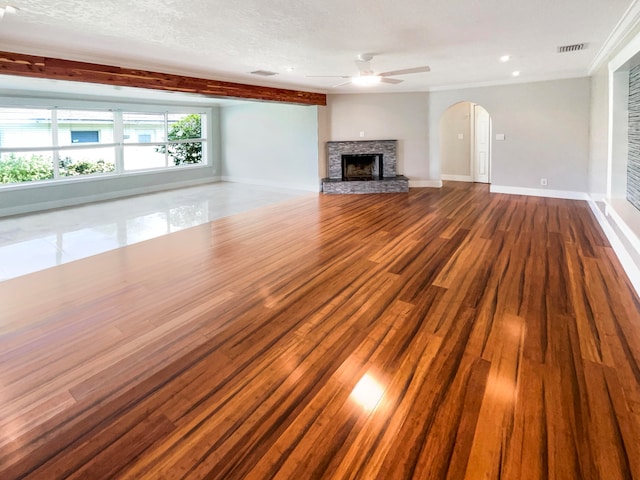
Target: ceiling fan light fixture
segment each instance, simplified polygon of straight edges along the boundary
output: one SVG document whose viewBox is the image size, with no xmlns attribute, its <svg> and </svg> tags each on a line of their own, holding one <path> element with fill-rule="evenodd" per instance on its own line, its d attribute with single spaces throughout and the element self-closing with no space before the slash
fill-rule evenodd
<svg viewBox="0 0 640 480">
<path fill-rule="evenodd" d="M 381 76 L 377 75 L 362 75 L 355 77 L 353 77 L 351 81 L 354 85 L 366 87 L 367 86 L 373 86 L 381 82 Z"/>
</svg>

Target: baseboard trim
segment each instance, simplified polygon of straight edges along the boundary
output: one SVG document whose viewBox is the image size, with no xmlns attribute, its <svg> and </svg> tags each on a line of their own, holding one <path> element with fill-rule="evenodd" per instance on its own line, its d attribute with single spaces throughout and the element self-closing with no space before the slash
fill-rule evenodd
<svg viewBox="0 0 640 480">
<path fill-rule="evenodd" d="M 443 185 L 441 180 L 409 180 L 409 187 L 412 188 L 420 188 L 424 187 L 441 188 Z"/>
<path fill-rule="evenodd" d="M 321 182 L 319 181 L 317 185 L 308 184 L 306 185 L 297 185 L 293 186 L 290 184 L 286 184 L 279 182 L 269 181 L 265 180 L 231 176 L 222 176 L 220 180 L 228 182 L 255 185 L 265 186 L 277 188 L 283 188 L 293 190 L 298 190 L 314 192 L 321 192 Z"/>
<path fill-rule="evenodd" d="M 640 295 L 640 270 L 625 247 L 618 235 L 612 227 L 609 222 L 593 200 L 589 200 L 588 204 L 606 236 L 630 281 L 637 294 Z M 629 236 L 628 230 L 630 231 L 624 221 L 616 214 L 614 210 L 607 207 L 607 214 L 611 216 L 612 220 L 627 238 L 632 246 L 640 255 L 640 247 L 638 239 L 635 235 Z"/>
<path fill-rule="evenodd" d="M 473 181 L 472 177 L 467 175 L 456 175 L 442 174 L 441 176 L 441 180 L 446 181 L 472 182 Z"/>
<path fill-rule="evenodd" d="M 605 200 L 604 202 L 606 207 L 605 210 L 607 216 L 610 216 L 613 221 L 630 244 L 635 251 L 640 255 L 640 239 L 636 233 L 629 226 L 613 205 Z"/>
<path fill-rule="evenodd" d="M 590 199 L 588 194 L 584 192 L 580 192 L 559 190 L 555 190 L 531 188 L 494 185 L 490 185 L 490 192 L 497 193 L 543 197 L 554 198 L 589 201 Z"/>
<path fill-rule="evenodd" d="M 321 180 L 318 185 L 303 185 L 293 186 L 286 184 L 258 179 L 253 179 L 241 177 L 229 176 L 222 176 L 220 180 L 236 183 L 240 183 L 267 186 L 278 188 L 283 188 L 315 192 L 321 192 Z M 409 180 L 409 188 L 419 188 L 424 187 L 441 188 L 443 184 L 441 180 Z"/>
<path fill-rule="evenodd" d="M 176 189 L 213 183 L 220 181 L 220 177 L 210 177 L 203 179 L 197 179 L 166 184 L 141 187 L 99 194 L 82 196 L 65 199 L 35 203 L 22 206 L 12 207 L 0 209 L 0 218 L 5 217 L 51 210 L 79 205 L 123 198 L 132 196 L 141 195 Z"/>
</svg>

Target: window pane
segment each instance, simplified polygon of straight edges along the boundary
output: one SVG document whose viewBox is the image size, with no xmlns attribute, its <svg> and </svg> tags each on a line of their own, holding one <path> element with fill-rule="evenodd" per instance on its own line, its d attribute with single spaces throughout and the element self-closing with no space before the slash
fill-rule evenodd
<svg viewBox="0 0 640 480">
<path fill-rule="evenodd" d="M 124 138 L 125 143 L 139 143 L 160 142 L 165 141 L 165 122 L 163 113 L 145 113 L 123 112 Z"/>
<path fill-rule="evenodd" d="M 158 168 L 162 168 L 166 167 L 166 161 L 164 151 L 164 146 L 124 146 L 124 170 L 137 170 Z"/>
<path fill-rule="evenodd" d="M 63 150 L 59 151 L 59 173 L 61 177 L 65 177 L 74 176 L 113 172 L 115 169 L 115 148 L 99 148 L 85 149 Z"/>
<path fill-rule="evenodd" d="M 15 183 L 32 181 L 53 179 L 53 157 L 52 152 L 7 152 L 0 154 L 0 183 Z"/>
<path fill-rule="evenodd" d="M 52 134 L 51 110 L 39 109 L 0 108 L 0 148 L 41 147 L 47 147 L 53 145 Z"/>
<path fill-rule="evenodd" d="M 114 143 L 114 126 L 113 113 L 109 111 L 62 110 L 57 110 L 58 139 L 59 145 L 71 145 L 81 143 Z"/>
<path fill-rule="evenodd" d="M 199 143 L 189 143 L 169 144 L 166 146 L 169 156 L 169 163 L 174 165 L 193 164 L 198 164 L 202 163 L 202 143 L 198 142 Z"/>
<path fill-rule="evenodd" d="M 168 140 L 174 140 L 195 139 L 202 138 L 202 132 L 201 128 L 202 122 L 202 114 L 168 114 Z"/>
<path fill-rule="evenodd" d="M 161 112 L 127 112 L 117 113 L 118 120 L 122 114 L 122 132 L 115 138 L 116 114 L 105 106 L 103 110 L 92 110 L 93 106 L 77 109 L 49 107 L 39 108 L 0 107 L 0 185 L 14 183 L 74 177 L 108 173 L 119 174 L 124 172 L 172 168 L 176 166 L 207 163 L 207 158 L 203 158 L 207 117 L 207 113 L 166 113 L 163 106 L 155 106 Z M 119 161 L 122 153 L 123 171 L 116 164 L 116 157 Z"/>
<path fill-rule="evenodd" d="M 71 130 L 71 142 L 75 144 L 76 143 L 99 143 L 99 131 L 97 130 L 77 131 Z"/>
</svg>

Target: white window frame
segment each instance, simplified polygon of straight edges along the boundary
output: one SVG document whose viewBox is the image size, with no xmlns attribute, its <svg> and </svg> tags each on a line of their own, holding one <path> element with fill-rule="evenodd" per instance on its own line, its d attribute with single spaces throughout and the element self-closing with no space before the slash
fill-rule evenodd
<svg viewBox="0 0 640 480">
<path fill-rule="evenodd" d="M 210 169 L 213 165 L 211 142 L 215 139 L 210 129 L 213 119 L 213 107 L 204 105 L 168 105 L 159 103 L 147 104 L 130 103 L 125 101 L 117 102 L 104 101 L 64 100 L 48 98 L 17 98 L 5 97 L 0 102 L 0 108 L 25 108 L 63 110 L 111 111 L 114 115 L 113 133 L 115 142 L 111 143 L 86 143 L 67 145 L 59 145 L 57 119 L 55 113 L 52 117 L 52 145 L 44 147 L 29 147 L 9 148 L 0 146 L 0 153 L 11 152 L 25 152 L 48 151 L 53 153 L 54 179 L 0 184 L 0 189 L 28 188 L 37 185 L 50 185 L 65 182 L 75 182 L 90 181 L 107 177 L 115 178 L 189 169 Z M 123 112 L 148 113 L 165 113 L 165 120 L 168 114 L 191 114 L 196 113 L 202 115 L 201 138 L 158 142 L 124 142 Z M 167 159 L 168 153 L 165 152 L 165 166 L 146 169 L 124 170 L 124 147 L 129 146 L 148 146 L 198 142 L 202 144 L 202 162 L 198 164 L 189 164 L 175 165 Z M 87 148 L 115 148 L 115 171 L 88 175 L 59 177 L 59 152 Z M 165 121 L 165 132 L 169 132 Z"/>
</svg>

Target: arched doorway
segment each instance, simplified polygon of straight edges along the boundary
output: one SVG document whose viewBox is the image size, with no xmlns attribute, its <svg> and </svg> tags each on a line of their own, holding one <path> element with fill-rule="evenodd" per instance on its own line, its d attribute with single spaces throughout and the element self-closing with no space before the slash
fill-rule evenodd
<svg viewBox="0 0 640 480">
<path fill-rule="evenodd" d="M 491 173 L 491 118 L 487 110 L 480 105 L 466 101 L 457 103 L 449 107 L 441 116 L 439 126 L 440 143 L 441 175 L 443 180 L 466 181 L 485 183 L 490 183 Z"/>
</svg>

